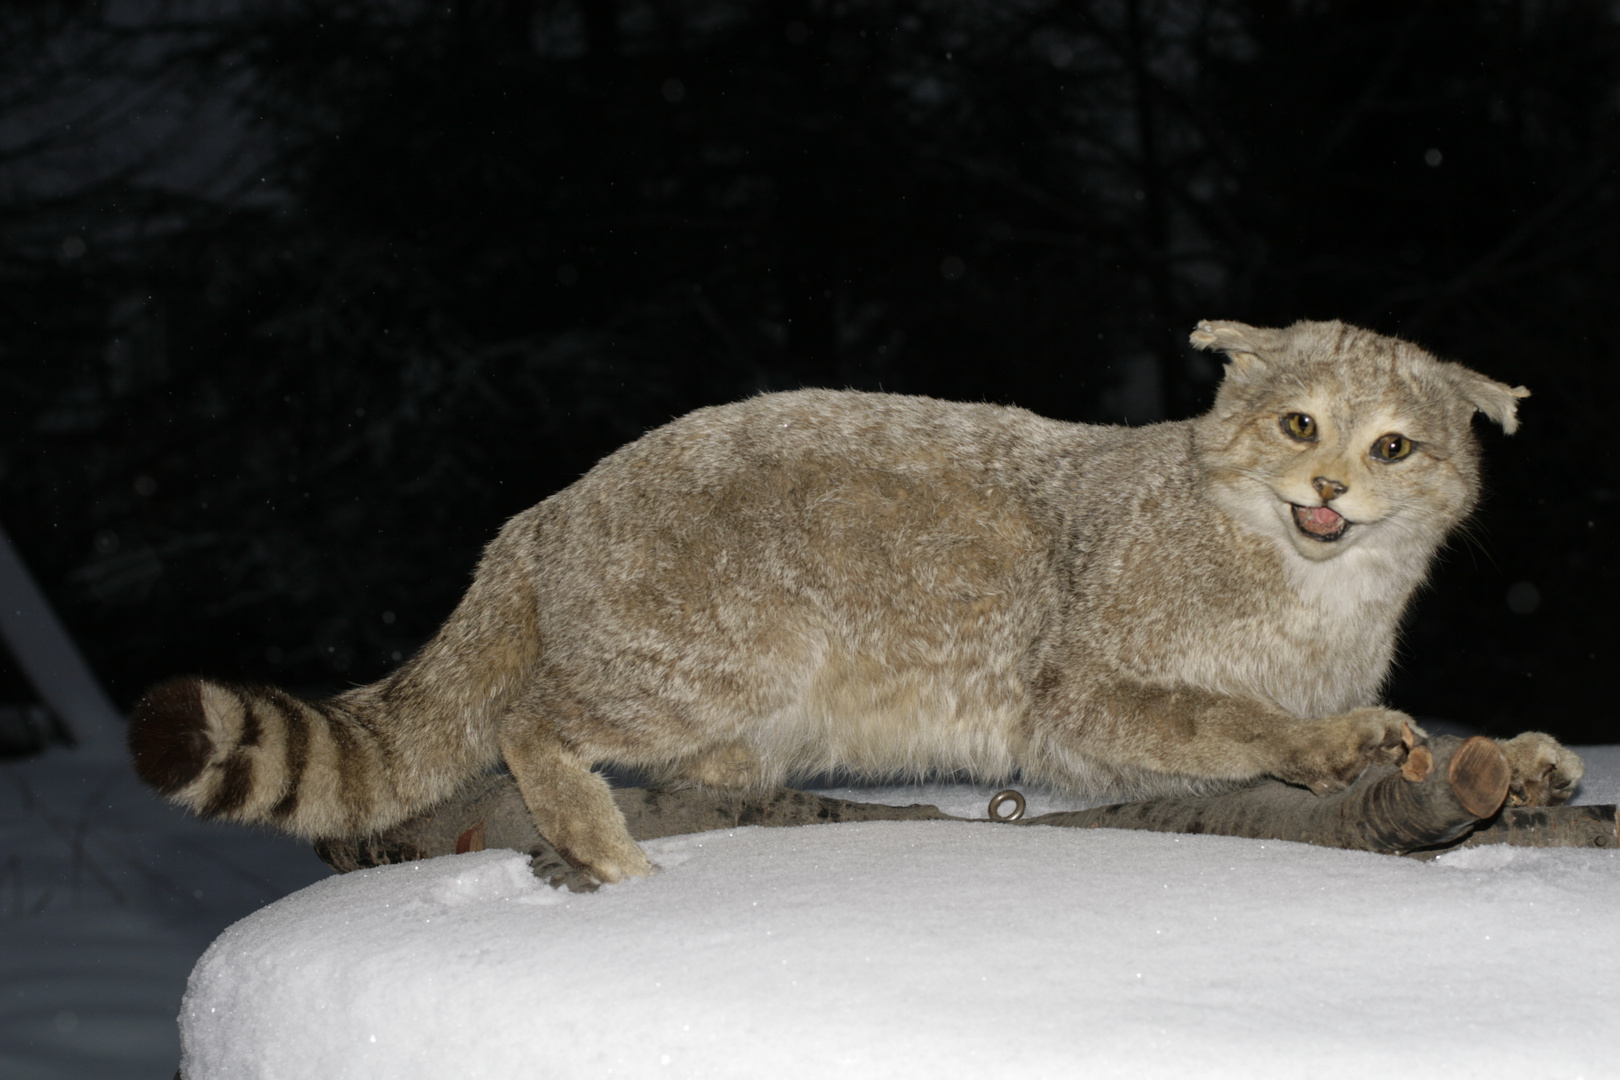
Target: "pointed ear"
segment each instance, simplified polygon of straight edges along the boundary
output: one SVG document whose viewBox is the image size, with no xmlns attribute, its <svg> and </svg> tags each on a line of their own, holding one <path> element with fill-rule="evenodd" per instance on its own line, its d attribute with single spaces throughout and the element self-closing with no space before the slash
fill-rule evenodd
<svg viewBox="0 0 1620 1080">
<path fill-rule="evenodd" d="M 1194 346 L 1202 350 L 1219 351 L 1227 353 L 1229 374 L 1246 377 L 1256 373 L 1264 367 L 1263 350 L 1274 344 L 1275 331 L 1253 327 L 1240 322 L 1221 320 L 1206 320 L 1198 323 L 1189 339 Z"/>
<path fill-rule="evenodd" d="M 1530 396 L 1530 391 L 1524 386 L 1512 387 L 1488 378 L 1458 364 L 1449 363 L 1447 373 L 1460 396 L 1478 411 L 1500 425 L 1506 434 L 1513 434 L 1518 428 L 1517 410 L 1518 400 Z"/>
</svg>

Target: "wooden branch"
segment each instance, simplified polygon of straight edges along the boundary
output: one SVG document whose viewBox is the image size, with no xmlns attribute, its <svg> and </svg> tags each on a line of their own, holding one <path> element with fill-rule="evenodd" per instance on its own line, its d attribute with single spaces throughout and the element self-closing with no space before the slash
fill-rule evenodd
<svg viewBox="0 0 1620 1080">
<path fill-rule="evenodd" d="M 1498 812 L 1506 797 L 1511 774 L 1500 749 L 1490 739 L 1443 737 L 1412 746 L 1406 764 L 1371 767 L 1350 788 L 1324 798 L 1282 782 L 1267 781 L 1224 794 L 1148 800 L 1081 811 L 1053 813 L 1019 823 L 1092 828 L 1104 827 L 1298 841 L 1324 846 L 1398 854 L 1450 845 L 1462 838 L 1477 822 Z"/>
<path fill-rule="evenodd" d="M 1287 840 L 1384 853 L 1431 855 L 1458 847 L 1491 844 L 1615 847 L 1620 840 L 1615 806 L 1500 809 L 1507 792 L 1508 770 L 1499 748 L 1488 739 L 1443 737 L 1412 746 L 1404 766 L 1374 766 L 1345 791 L 1324 797 L 1272 780 L 1223 794 L 1157 799 L 1019 820 L 1017 824 L 1086 828 L 1118 828 Z M 318 855 L 337 871 L 490 848 L 506 848 L 529 853 L 535 873 L 552 884 L 577 891 L 595 889 L 595 881 L 568 864 L 538 832 L 511 776 L 492 773 L 471 783 L 450 800 L 378 835 L 316 842 Z M 843 800 L 787 789 L 748 796 L 693 789 L 669 790 L 626 788 L 613 793 L 636 840 L 754 825 L 773 827 L 874 820 L 963 820 L 926 805 L 896 806 Z"/>
<path fill-rule="evenodd" d="M 530 853 L 533 871 L 553 885 L 584 892 L 596 888 L 595 880 L 575 869 L 539 834 L 511 776 L 503 773 L 479 777 L 451 799 L 378 835 L 316 841 L 315 852 L 338 872 L 488 848 L 506 848 Z M 750 826 L 782 827 L 847 821 L 894 820 L 962 820 L 925 805 L 897 806 L 842 800 L 789 789 L 748 796 L 694 789 L 672 790 L 625 788 L 612 792 L 632 836 L 640 842 L 666 836 Z"/>
<path fill-rule="evenodd" d="M 1620 848 L 1620 808 L 1613 804 L 1543 807 L 1505 807 L 1496 818 L 1484 824 L 1447 850 L 1495 844 L 1537 847 L 1575 847 Z M 1432 857 L 1444 851 L 1415 853 Z"/>
</svg>

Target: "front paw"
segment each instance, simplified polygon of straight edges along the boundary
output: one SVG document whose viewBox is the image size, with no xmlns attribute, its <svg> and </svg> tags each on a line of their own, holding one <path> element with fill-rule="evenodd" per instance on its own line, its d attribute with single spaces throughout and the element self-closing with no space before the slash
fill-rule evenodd
<svg viewBox="0 0 1620 1080">
<path fill-rule="evenodd" d="M 1574 793 L 1584 773 L 1584 765 L 1579 757 L 1550 736 L 1539 732 L 1528 732 L 1499 743 L 1511 770 L 1508 804 L 1518 806 L 1556 806 L 1568 801 Z"/>
<path fill-rule="evenodd" d="M 1370 765 L 1384 763 L 1399 764 L 1404 761 L 1415 739 L 1424 735 L 1423 730 L 1405 713 L 1380 707 L 1368 707 L 1314 721 L 1301 721 L 1293 728 L 1290 751 L 1284 764 L 1272 774 L 1279 779 L 1307 787 L 1318 795 L 1331 794 L 1348 786 Z"/>
</svg>

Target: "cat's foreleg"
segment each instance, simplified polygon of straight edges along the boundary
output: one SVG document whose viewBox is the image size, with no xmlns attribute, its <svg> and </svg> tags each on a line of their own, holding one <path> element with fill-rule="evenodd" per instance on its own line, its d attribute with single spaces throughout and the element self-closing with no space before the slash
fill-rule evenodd
<svg viewBox="0 0 1620 1080">
<path fill-rule="evenodd" d="M 1423 732 L 1405 712 L 1374 706 L 1320 718 L 1300 718 L 1270 702 L 1190 688 L 1163 688 L 1125 684 L 1090 693 L 1077 711 L 1082 720 L 1072 731 L 1080 756 L 1149 773 L 1193 779 L 1244 780 L 1269 776 L 1325 794 L 1347 787 L 1369 764 L 1404 761 L 1411 737 Z"/>
</svg>

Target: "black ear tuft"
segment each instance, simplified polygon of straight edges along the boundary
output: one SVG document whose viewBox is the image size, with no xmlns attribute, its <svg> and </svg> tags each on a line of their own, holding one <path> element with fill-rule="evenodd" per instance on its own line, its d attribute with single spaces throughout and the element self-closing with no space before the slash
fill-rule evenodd
<svg viewBox="0 0 1620 1080">
<path fill-rule="evenodd" d="M 211 758 L 212 744 L 207 728 L 207 718 L 202 703 L 202 680 L 192 677 L 170 679 L 147 691 L 134 707 L 128 732 L 128 743 L 138 776 L 148 785 L 165 794 L 172 794 L 182 789 L 200 774 Z"/>
</svg>

